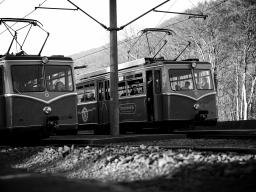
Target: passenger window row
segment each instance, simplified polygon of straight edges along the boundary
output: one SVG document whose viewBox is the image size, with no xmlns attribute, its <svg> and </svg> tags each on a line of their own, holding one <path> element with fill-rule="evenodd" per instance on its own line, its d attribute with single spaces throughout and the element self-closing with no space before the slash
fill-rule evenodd
<svg viewBox="0 0 256 192">
<path fill-rule="evenodd" d="M 143 77 L 142 73 L 138 73 L 136 74 L 132 74 L 119 78 L 118 89 L 118 91 L 119 97 L 130 96 L 142 94 L 144 93 L 143 82 Z M 95 82 L 90 82 L 83 85 L 77 87 L 77 91 L 78 103 L 88 102 L 90 101 L 94 101 L 96 100 L 95 96 L 96 90 Z M 110 98 L 110 89 L 109 80 L 105 80 L 107 81 L 102 81 L 98 82 L 98 95 L 99 101 L 105 100 L 109 100 Z"/>
</svg>

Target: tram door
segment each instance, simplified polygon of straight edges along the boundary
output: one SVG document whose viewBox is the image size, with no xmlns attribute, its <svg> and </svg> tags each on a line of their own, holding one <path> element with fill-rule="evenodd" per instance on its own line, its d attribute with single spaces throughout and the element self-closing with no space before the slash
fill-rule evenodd
<svg viewBox="0 0 256 192">
<path fill-rule="evenodd" d="M 4 128 L 5 126 L 5 99 L 3 95 L 4 95 L 4 86 L 3 73 L 3 69 L 1 65 L 0 68 L 0 128 Z"/>
<path fill-rule="evenodd" d="M 162 120 L 162 99 L 161 92 L 162 94 L 161 85 L 161 70 L 157 70 L 151 71 L 151 70 L 146 72 L 147 88 L 147 113 L 148 121 L 158 121 Z"/>
<path fill-rule="evenodd" d="M 146 74 L 147 91 L 146 104 L 147 102 L 147 115 L 148 121 L 154 121 L 154 104 L 153 87 L 153 74 L 151 70 L 149 71 L 147 71 Z"/>
<path fill-rule="evenodd" d="M 99 107 L 99 124 L 105 124 L 109 123 L 109 101 L 110 95 L 109 80 L 105 80 L 107 81 L 100 81 L 98 84 L 98 89 Z"/>
<path fill-rule="evenodd" d="M 153 81 L 154 82 L 153 86 L 154 90 L 153 92 L 154 100 L 154 120 L 157 121 L 162 121 L 163 114 L 162 113 L 162 91 L 161 70 L 154 70 Z"/>
</svg>

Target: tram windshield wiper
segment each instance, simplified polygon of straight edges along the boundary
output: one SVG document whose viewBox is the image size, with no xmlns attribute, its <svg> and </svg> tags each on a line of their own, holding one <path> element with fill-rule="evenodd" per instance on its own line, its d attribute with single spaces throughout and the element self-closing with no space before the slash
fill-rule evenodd
<svg viewBox="0 0 256 192">
<path fill-rule="evenodd" d="M 15 84 L 13 84 L 15 90 L 21 95 L 21 92 L 16 88 Z"/>
</svg>

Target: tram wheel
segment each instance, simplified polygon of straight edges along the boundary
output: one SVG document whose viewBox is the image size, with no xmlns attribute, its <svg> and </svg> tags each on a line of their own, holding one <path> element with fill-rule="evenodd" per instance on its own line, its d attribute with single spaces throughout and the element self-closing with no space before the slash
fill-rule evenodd
<svg viewBox="0 0 256 192">
<path fill-rule="evenodd" d="M 96 126 L 95 126 L 94 130 L 94 134 L 97 135 L 109 135 L 110 133 L 110 126 L 108 125 L 98 125 Z"/>
<path fill-rule="evenodd" d="M 161 123 L 161 125 L 159 127 L 159 133 L 162 134 L 170 134 L 174 133 L 174 129 L 173 126 L 168 125 L 170 124 L 165 123 Z"/>
<path fill-rule="evenodd" d="M 76 129 L 72 130 L 70 130 L 69 129 L 68 134 L 73 135 L 77 135 L 78 134 L 78 130 Z"/>
</svg>

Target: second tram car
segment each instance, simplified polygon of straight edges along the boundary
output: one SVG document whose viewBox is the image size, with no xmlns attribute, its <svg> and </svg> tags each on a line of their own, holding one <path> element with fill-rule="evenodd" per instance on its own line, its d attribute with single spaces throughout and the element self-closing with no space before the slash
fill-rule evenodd
<svg viewBox="0 0 256 192">
<path fill-rule="evenodd" d="M 169 132 L 178 127 L 187 127 L 195 125 L 216 125 L 217 121 L 216 94 L 211 67 L 210 63 L 197 60 L 192 60 L 176 61 L 161 59 L 143 58 L 118 65 L 118 71 L 119 81 L 118 85 L 119 99 L 120 132 L 124 131 L 126 127 L 134 129 L 132 131 L 138 131 L 143 127 L 157 126 Z M 109 130 L 109 111 L 110 89 L 110 67 L 77 76 L 78 112 L 79 129 L 95 129 L 96 133 L 104 128 Z M 134 126 L 137 124 L 141 126 Z"/>
<path fill-rule="evenodd" d="M 60 130 L 66 130 L 75 134 L 77 133 L 78 124 L 76 110 L 77 112 L 77 96 L 74 78 L 73 60 L 71 58 L 62 56 L 56 56 L 46 57 L 31 55 L 5 55 L 0 60 L 0 126 L 2 131 L 5 130 L 10 132 L 12 136 L 20 135 L 20 133 L 33 134 L 38 136 L 42 135 L 47 136 L 51 134 L 55 129 Z"/>
</svg>

